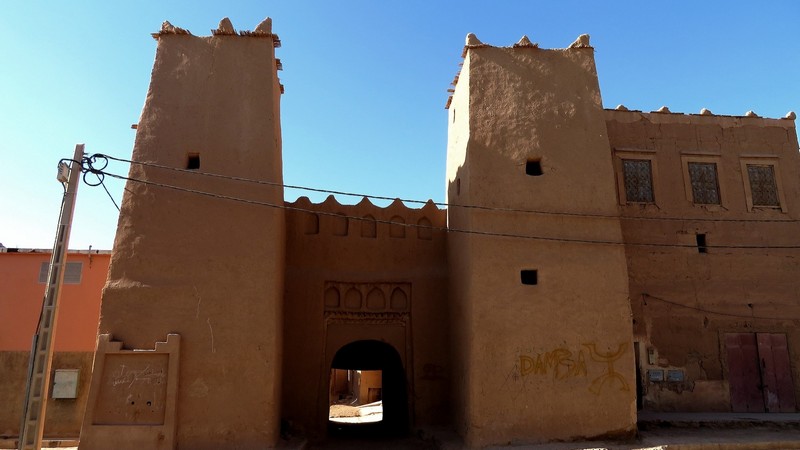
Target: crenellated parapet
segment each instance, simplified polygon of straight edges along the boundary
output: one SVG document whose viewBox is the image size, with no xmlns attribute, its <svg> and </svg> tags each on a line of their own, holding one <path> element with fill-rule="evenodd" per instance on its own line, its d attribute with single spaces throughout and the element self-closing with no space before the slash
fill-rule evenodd
<svg viewBox="0 0 800 450">
<path fill-rule="evenodd" d="M 342 205 L 334 196 L 330 195 L 322 203 L 313 203 L 305 196 L 299 198 L 294 202 L 285 203 L 287 218 L 287 233 L 302 235 L 321 235 L 370 239 L 414 239 L 429 240 L 441 238 L 446 232 L 446 210 L 440 209 L 430 200 L 421 208 L 409 208 L 400 199 L 396 199 L 386 207 L 376 206 L 365 196 L 359 203 L 352 205 Z"/>
<path fill-rule="evenodd" d="M 254 30 L 241 30 L 237 31 L 228 17 L 224 17 L 219 23 L 217 28 L 211 29 L 212 37 L 207 39 L 217 39 L 227 37 L 241 37 L 252 38 L 271 39 L 273 48 L 281 48 L 281 41 L 279 36 L 272 31 L 272 19 L 268 17 L 258 24 Z M 163 21 L 160 31 L 150 34 L 154 39 L 159 40 L 166 36 L 173 35 L 195 36 L 188 30 L 174 25 L 167 21 Z M 283 66 L 280 59 L 275 58 L 275 67 L 277 71 L 283 70 Z M 281 95 L 285 91 L 284 86 L 279 84 Z M 204 37 L 196 37 L 200 40 Z"/>
<path fill-rule="evenodd" d="M 642 120 L 646 120 L 653 123 L 676 124 L 705 125 L 717 125 L 724 128 L 745 126 L 795 128 L 796 112 L 790 111 L 782 118 L 768 118 L 760 116 L 751 110 L 742 115 L 724 115 L 716 114 L 706 108 L 702 108 L 699 113 L 691 113 L 673 112 L 665 105 L 654 111 L 648 112 L 630 109 L 621 104 L 612 109 L 604 109 L 606 120 L 613 120 L 627 123 Z"/>
<path fill-rule="evenodd" d="M 581 35 L 565 49 L 540 49 L 539 44 L 531 41 L 527 35 L 523 35 L 520 40 L 509 47 L 498 47 L 487 44 L 483 42 L 473 33 L 468 33 L 465 39 L 465 45 L 462 51 L 461 58 L 465 59 L 470 49 L 495 48 L 502 48 L 511 51 L 528 51 L 532 50 L 539 51 L 570 51 L 576 49 L 587 49 L 594 50 L 590 43 L 590 37 L 587 33 Z M 463 66 L 463 62 L 459 64 L 460 69 L 451 83 L 452 88 L 448 89 L 449 96 L 444 109 L 449 109 L 453 99 L 454 88 L 458 83 Z"/>
<path fill-rule="evenodd" d="M 267 17 L 253 30 L 242 30 L 237 33 L 241 36 L 267 38 L 272 38 L 275 48 L 282 46 L 278 35 L 272 32 L 272 19 Z M 164 21 L 159 31 L 151 34 L 155 40 L 167 35 L 193 35 L 189 30 L 175 26 L 168 21 Z M 220 22 L 217 28 L 211 30 L 212 35 L 217 36 L 236 36 L 237 32 L 229 18 L 225 17 Z"/>
</svg>

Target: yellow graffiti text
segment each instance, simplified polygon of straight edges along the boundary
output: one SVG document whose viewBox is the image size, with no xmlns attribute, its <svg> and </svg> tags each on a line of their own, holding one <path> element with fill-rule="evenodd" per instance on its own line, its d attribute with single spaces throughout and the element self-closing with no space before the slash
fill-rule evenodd
<svg viewBox="0 0 800 450">
<path fill-rule="evenodd" d="M 583 351 L 579 351 L 575 356 L 570 350 L 563 348 L 558 348 L 546 353 L 540 353 L 534 356 L 520 355 L 520 375 L 525 376 L 532 374 L 537 375 L 546 375 L 552 372 L 553 379 L 560 380 L 572 377 L 584 376 L 588 375 Z"/>
</svg>

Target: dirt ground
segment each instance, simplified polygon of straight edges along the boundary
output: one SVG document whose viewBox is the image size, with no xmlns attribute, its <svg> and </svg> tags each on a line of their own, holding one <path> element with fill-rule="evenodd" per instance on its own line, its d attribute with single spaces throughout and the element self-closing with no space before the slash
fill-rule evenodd
<svg viewBox="0 0 800 450">
<path fill-rule="evenodd" d="M 791 414 L 675 413 L 662 413 L 646 414 L 642 413 L 639 436 L 628 442 L 605 442 L 601 441 L 535 444 L 509 443 L 510 445 L 487 448 L 492 450 L 511 449 L 552 450 L 698 450 L 800 450 L 800 414 Z M 287 450 L 314 449 L 386 449 L 390 450 L 427 449 L 461 450 L 465 448 L 458 435 L 450 429 L 419 429 L 407 437 L 399 439 L 330 439 L 321 443 L 313 443 L 297 438 L 279 443 L 278 448 Z M 359 407 L 345 406 L 337 414 L 358 414 Z M 73 447 L 49 447 L 48 450 L 77 450 Z"/>
</svg>

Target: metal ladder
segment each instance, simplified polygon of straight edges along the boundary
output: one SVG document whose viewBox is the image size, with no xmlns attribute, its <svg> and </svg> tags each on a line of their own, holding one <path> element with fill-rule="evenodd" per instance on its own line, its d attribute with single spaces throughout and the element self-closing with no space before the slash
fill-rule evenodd
<svg viewBox="0 0 800 450">
<path fill-rule="evenodd" d="M 49 388 L 58 305 L 58 300 L 64 272 L 75 199 L 81 172 L 80 163 L 84 154 L 84 144 L 77 144 L 70 168 L 63 161 L 59 165 L 58 181 L 66 183 L 54 247 L 51 257 L 45 293 L 37 331 L 33 338 L 33 343 L 28 372 L 28 377 L 22 422 L 20 427 L 19 450 L 39 450 L 41 445 L 48 392 Z"/>
</svg>

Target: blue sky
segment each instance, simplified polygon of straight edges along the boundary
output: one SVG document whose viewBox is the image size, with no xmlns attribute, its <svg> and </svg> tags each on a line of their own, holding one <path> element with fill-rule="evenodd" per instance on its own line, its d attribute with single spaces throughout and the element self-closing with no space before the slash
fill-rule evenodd
<svg viewBox="0 0 800 450">
<path fill-rule="evenodd" d="M 287 90 L 281 101 L 285 183 L 403 198 L 444 200 L 447 115 L 444 107 L 450 82 L 457 71 L 465 35 L 471 31 L 487 44 L 508 47 L 525 34 L 545 48 L 565 48 L 582 32 L 592 35 L 604 105 L 651 111 L 665 104 L 673 111 L 695 113 L 705 106 L 717 114 L 740 115 L 751 109 L 766 117 L 782 117 L 790 110 L 800 111 L 800 55 L 797 32 L 800 21 L 800 2 L 643 2 L 377 1 L 214 2 L 196 1 L 144 2 L 111 2 L 99 1 L 0 3 L 0 58 L 0 165 L 0 242 L 9 247 L 52 248 L 62 191 L 54 176 L 58 159 L 71 157 L 75 143 L 86 143 L 86 151 L 129 158 L 136 133 L 129 126 L 139 121 L 157 44 L 150 36 L 165 19 L 198 35 L 206 35 L 227 15 L 237 29 L 253 29 L 266 15 L 271 17 L 284 45 L 276 53 L 285 66 L 280 76 Z M 80 186 L 70 248 L 112 249 L 118 213 L 101 187 Z M 117 203 L 122 199 L 122 184 L 113 179 L 106 182 Z M 111 164 L 109 170 L 126 175 L 126 165 Z M 289 201 L 304 194 L 287 191 Z"/>
</svg>

